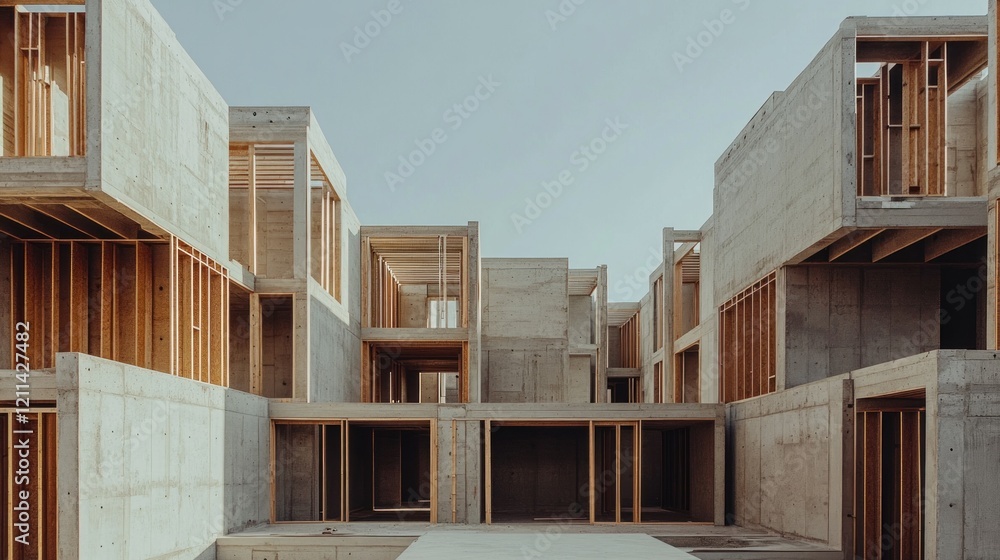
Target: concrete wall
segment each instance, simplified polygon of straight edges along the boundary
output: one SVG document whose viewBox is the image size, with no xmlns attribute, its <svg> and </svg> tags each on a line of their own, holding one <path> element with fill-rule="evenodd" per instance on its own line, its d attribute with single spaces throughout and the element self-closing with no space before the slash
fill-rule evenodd
<svg viewBox="0 0 1000 560">
<path fill-rule="evenodd" d="M 940 337 L 940 269 L 936 267 L 872 267 L 786 267 L 785 328 L 785 386 L 789 388 L 854 370 L 937 349 Z"/>
<path fill-rule="evenodd" d="M 747 527 L 762 527 L 780 533 L 840 546 L 841 487 L 840 482 L 842 448 L 841 429 L 844 376 L 727 406 L 728 421 L 727 446 L 727 477 L 731 504 L 727 508 L 730 522 Z"/>
<path fill-rule="evenodd" d="M 224 523 L 221 527 L 214 525 L 209 528 L 213 531 L 220 527 L 223 535 L 270 522 L 270 425 L 267 400 L 244 392 L 229 390 L 225 393 L 224 448 Z"/>
<path fill-rule="evenodd" d="M 716 232 L 713 219 L 709 219 L 702 227 L 700 274 L 701 283 L 699 308 L 702 333 L 699 349 L 700 367 L 700 392 L 701 402 L 710 403 L 717 403 L 720 399 L 718 340 L 718 307 L 716 303 L 714 290 L 715 272 Z"/>
<path fill-rule="evenodd" d="M 986 131 L 988 126 L 985 99 L 989 81 L 974 79 L 949 96 L 947 102 L 946 154 L 947 161 L 946 174 L 946 191 L 949 196 L 984 196 L 986 189 L 985 180 L 987 140 Z"/>
<path fill-rule="evenodd" d="M 399 300 L 399 328 L 428 328 L 427 294 L 428 290 L 426 285 L 405 285 L 400 287 Z"/>
<path fill-rule="evenodd" d="M 361 363 L 360 325 L 356 318 L 347 317 L 342 307 L 319 286 L 315 285 L 310 298 L 310 390 L 311 400 L 315 402 L 360 402 L 360 379 L 359 370 Z"/>
<path fill-rule="evenodd" d="M 841 547 L 842 539 L 852 542 L 853 497 L 844 500 L 844 488 L 852 488 L 854 472 L 844 470 L 855 458 L 853 432 L 844 426 L 845 417 L 853 423 L 853 404 L 859 400 L 924 390 L 927 406 L 924 540 L 927 559 L 992 559 L 1000 543 L 994 521 L 1000 513 L 1000 491 L 995 482 L 1000 474 L 1000 377 L 1000 356 L 995 351 L 938 350 L 885 363 L 728 406 L 727 468 L 728 521 L 739 525 L 760 528 Z"/>
<path fill-rule="evenodd" d="M 483 402 L 567 402 L 584 391 L 572 388 L 577 384 L 583 384 L 589 398 L 589 379 L 569 378 L 569 344 L 568 262 L 564 259 L 483 259 L 481 287 L 482 299 L 482 334 Z"/>
<path fill-rule="evenodd" d="M 200 249 L 218 262 L 228 262 L 228 106 L 177 41 L 172 31 L 147 0 L 87 0 L 88 109 L 88 187 L 100 191 Z"/>
<path fill-rule="evenodd" d="M 841 227 L 844 210 L 843 190 L 848 183 L 843 175 L 845 155 L 841 145 L 844 131 L 852 135 L 853 105 L 849 113 L 845 108 L 845 99 L 854 100 L 852 73 L 844 77 L 845 43 L 853 46 L 853 36 L 842 31 L 837 34 L 784 92 L 775 93 L 761 108 L 717 162 L 715 167 L 714 216 L 714 282 L 702 284 L 713 291 L 716 303 L 725 302 L 736 293 Z"/>
<path fill-rule="evenodd" d="M 262 523 L 269 508 L 267 401 L 257 397 L 83 355 L 60 354 L 57 361 L 59 424 L 59 539 L 60 559 L 92 558 L 113 559 L 152 558 L 185 560 L 214 558 L 214 540 L 228 531 Z"/>
<path fill-rule="evenodd" d="M 594 299 L 590 296 L 569 296 L 568 301 L 568 323 L 569 345 L 576 346 L 594 344 L 594 337 L 593 333 L 594 321 Z"/>
<path fill-rule="evenodd" d="M 949 351 L 941 353 L 936 391 L 928 394 L 928 417 L 936 416 L 936 423 L 928 422 L 927 445 L 928 457 L 936 457 L 936 461 L 928 460 L 927 475 L 930 486 L 927 498 L 928 515 L 925 539 L 929 559 L 962 558 L 966 560 L 985 560 L 996 557 L 996 552 L 1000 547 L 1000 537 L 996 530 L 996 520 L 1000 515 L 1000 487 L 996 482 L 1000 476 L 1000 384 L 1000 355 L 994 352 L 974 351 Z"/>
<path fill-rule="evenodd" d="M 342 212 L 340 221 L 342 245 L 341 256 L 341 302 L 337 301 L 318 284 L 310 279 L 310 393 L 314 402 L 361 402 L 360 378 L 361 354 L 360 319 L 361 315 L 360 224 L 355 213 L 346 201 L 341 201 Z"/>
</svg>

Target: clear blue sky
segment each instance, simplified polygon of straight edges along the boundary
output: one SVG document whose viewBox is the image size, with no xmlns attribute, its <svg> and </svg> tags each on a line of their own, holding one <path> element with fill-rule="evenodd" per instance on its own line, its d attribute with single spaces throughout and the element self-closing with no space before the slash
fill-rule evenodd
<svg viewBox="0 0 1000 560">
<path fill-rule="evenodd" d="M 483 257 L 569 257 L 573 268 L 609 264 L 611 300 L 638 299 L 646 290 L 628 288 L 627 277 L 646 277 L 652 253 L 660 254 L 661 228 L 696 229 L 711 215 L 714 162 L 773 90 L 783 90 L 817 53 L 847 16 L 986 14 L 987 0 L 617 0 L 295 0 L 153 0 L 184 46 L 231 105 L 311 105 L 348 177 L 349 200 L 364 224 L 463 224 L 470 220 L 480 221 Z M 709 45 L 685 61 L 690 40 Z M 526 197 L 546 205 L 539 213 L 526 212 Z M 401 169 L 401 157 L 412 161 Z"/>
</svg>

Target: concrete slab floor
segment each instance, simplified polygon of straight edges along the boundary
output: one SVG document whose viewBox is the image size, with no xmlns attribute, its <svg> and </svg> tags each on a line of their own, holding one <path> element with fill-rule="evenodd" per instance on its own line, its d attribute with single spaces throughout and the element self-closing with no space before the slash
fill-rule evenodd
<svg viewBox="0 0 1000 560">
<path fill-rule="evenodd" d="M 586 534 L 606 536 L 637 534 L 650 536 L 681 551 L 703 560 L 723 559 L 728 560 L 830 560 L 842 558 L 840 553 L 833 549 L 813 543 L 784 537 L 762 531 L 734 526 L 719 526 L 696 524 L 591 525 L 583 523 L 559 524 L 501 524 L 483 525 L 408 523 L 299 523 L 293 524 L 265 525 L 221 538 L 318 537 L 421 537 L 428 534 L 445 534 L 452 538 L 465 533 L 507 536 L 513 534 L 539 535 L 551 530 L 565 535 Z"/>
<path fill-rule="evenodd" d="M 521 560 L 534 558 L 548 560 L 605 560 L 609 558 L 620 560 L 645 560 L 654 558 L 668 560 L 697 560 L 696 558 L 647 535 L 637 534 L 579 534 L 538 531 L 529 533 L 469 532 L 433 531 L 422 536 L 402 553 L 398 560 L 464 560 L 470 558 L 489 558 L 493 560 Z"/>
</svg>

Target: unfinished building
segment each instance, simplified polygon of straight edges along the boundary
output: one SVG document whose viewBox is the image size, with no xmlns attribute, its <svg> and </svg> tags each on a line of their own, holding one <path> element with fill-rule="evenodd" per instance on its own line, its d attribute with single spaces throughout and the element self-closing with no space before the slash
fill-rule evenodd
<svg viewBox="0 0 1000 560">
<path fill-rule="evenodd" d="M 497 259 L 481 256 L 479 223 L 435 226 L 361 225 L 350 204 L 345 176 L 311 110 L 304 107 L 228 107 L 147 0 L 0 1 L 0 35 L 12 38 L 0 59 L 3 137 L 0 161 L 0 292 L 7 310 L 0 325 L 0 424 L 3 559 L 154 558 L 166 559 L 395 558 L 423 534 L 471 524 L 488 530 L 648 533 L 707 558 L 754 553 L 741 539 L 781 534 L 776 552 L 792 558 L 992 558 L 998 542 L 989 524 L 1000 501 L 997 265 L 998 61 L 995 1 L 986 17 L 849 19 L 797 79 L 766 102 L 715 165 L 714 213 L 700 230 L 663 229 L 663 259 L 639 302 L 609 302 L 607 267 L 571 268 L 567 259 Z"/>
</svg>

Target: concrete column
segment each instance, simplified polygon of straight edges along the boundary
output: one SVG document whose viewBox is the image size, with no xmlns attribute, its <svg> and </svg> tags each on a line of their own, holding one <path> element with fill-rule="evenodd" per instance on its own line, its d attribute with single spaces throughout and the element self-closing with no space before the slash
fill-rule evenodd
<svg viewBox="0 0 1000 560">
<path fill-rule="evenodd" d="M 726 407 L 719 407 L 714 425 L 714 444 L 715 448 L 714 459 L 714 525 L 723 527 L 726 523 L 726 483 L 725 479 L 726 473 Z"/>
<path fill-rule="evenodd" d="M 480 421 L 468 420 L 466 406 L 443 405 L 438 408 L 438 424 L 437 428 L 438 440 L 438 471 L 436 477 L 438 490 L 437 515 L 437 523 L 479 524 L 481 515 L 480 506 L 481 477 L 480 458 L 481 448 Z"/>
<path fill-rule="evenodd" d="M 998 349 L 997 338 L 997 322 L 998 312 L 996 298 L 998 288 L 997 283 L 998 273 L 999 273 L 996 248 L 999 241 L 997 223 L 998 213 L 998 203 L 995 190 L 991 188 L 990 199 L 988 206 L 988 220 L 987 227 L 988 231 L 987 252 L 986 305 L 986 349 L 993 350 Z M 995 2 L 990 2 L 992 7 Z"/>
<path fill-rule="evenodd" d="M 479 222 L 469 222 L 468 245 L 468 268 L 467 272 L 468 282 L 468 311 L 469 347 L 468 367 L 469 403 L 481 403 L 481 388 L 482 388 L 480 355 L 481 347 L 481 306 L 482 302 L 480 286 L 481 270 L 479 236 Z"/>
<path fill-rule="evenodd" d="M 311 271 L 310 258 L 311 240 L 310 205 L 311 199 L 310 195 L 311 171 L 310 152 L 307 140 L 295 141 L 294 148 L 293 239 L 293 278 L 298 279 L 308 279 Z"/>
<path fill-rule="evenodd" d="M 842 449 L 840 465 L 841 473 L 841 500 L 842 504 L 839 525 L 831 515 L 829 540 L 832 544 L 837 538 L 835 530 L 839 528 L 841 550 L 851 550 L 853 546 L 854 526 L 856 515 L 855 493 L 854 491 L 856 467 L 855 428 L 856 416 L 853 379 L 844 379 L 843 384 L 843 396 L 841 404 L 842 426 L 840 433 L 842 444 Z M 831 475 L 837 472 L 833 468 L 835 461 L 831 456 Z M 831 506 L 837 498 L 837 495 L 831 495 Z M 835 478 L 831 476 L 831 483 Z M 835 433 L 831 429 L 831 435 Z M 836 403 L 831 402 L 831 406 Z"/>
<path fill-rule="evenodd" d="M 674 260 L 675 232 L 673 227 L 663 228 L 663 273 L 662 292 L 659 296 L 662 303 L 660 311 L 663 318 L 662 344 L 664 393 L 666 402 L 673 402 L 675 398 L 674 393 L 674 362 L 673 343 L 675 339 L 673 322 L 674 308 Z"/>
<path fill-rule="evenodd" d="M 293 301 L 293 399 L 307 402 L 311 400 L 310 357 L 310 298 L 307 292 L 294 294 Z"/>
<path fill-rule="evenodd" d="M 459 521 L 469 524 L 480 524 L 482 513 L 482 498 L 481 493 L 483 482 L 482 449 L 483 441 L 481 429 L 482 423 L 478 420 L 466 420 L 459 422 L 460 437 L 459 441 L 462 445 L 462 465 L 464 465 L 464 481 L 459 480 L 459 489 L 464 491 L 464 520 Z"/>
<path fill-rule="evenodd" d="M 1000 114 L 998 114 L 998 80 L 1000 80 L 1000 60 L 998 60 L 998 31 L 998 9 L 997 0 L 988 0 L 988 79 L 992 84 L 988 89 L 988 93 L 987 144 L 987 170 L 992 169 L 1000 160 L 998 153 L 1000 149 L 1000 139 L 998 139 L 998 125 L 1000 125 Z"/>
<path fill-rule="evenodd" d="M 451 407 L 440 406 L 438 412 L 436 430 L 437 472 L 431 474 L 435 478 L 437 489 L 436 514 L 438 523 L 453 523 L 453 510 L 457 508 L 456 498 L 453 494 L 453 480 L 457 472 L 455 467 L 459 464 L 458 454 L 452 451 L 457 448 L 456 434 L 453 425 L 453 416 Z"/>
<path fill-rule="evenodd" d="M 595 402 L 605 402 L 607 397 L 608 338 L 607 340 L 608 282 L 607 265 L 601 265 L 598 269 L 597 302 L 597 308 L 595 317 L 597 342 L 598 348 L 595 374 L 598 389 L 595 396 Z"/>
<path fill-rule="evenodd" d="M 786 390 L 786 322 L 787 300 L 787 267 L 782 267 L 777 270 L 775 289 L 775 346 L 774 350 L 775 355 L 776 392 Z"/>
</svg>

